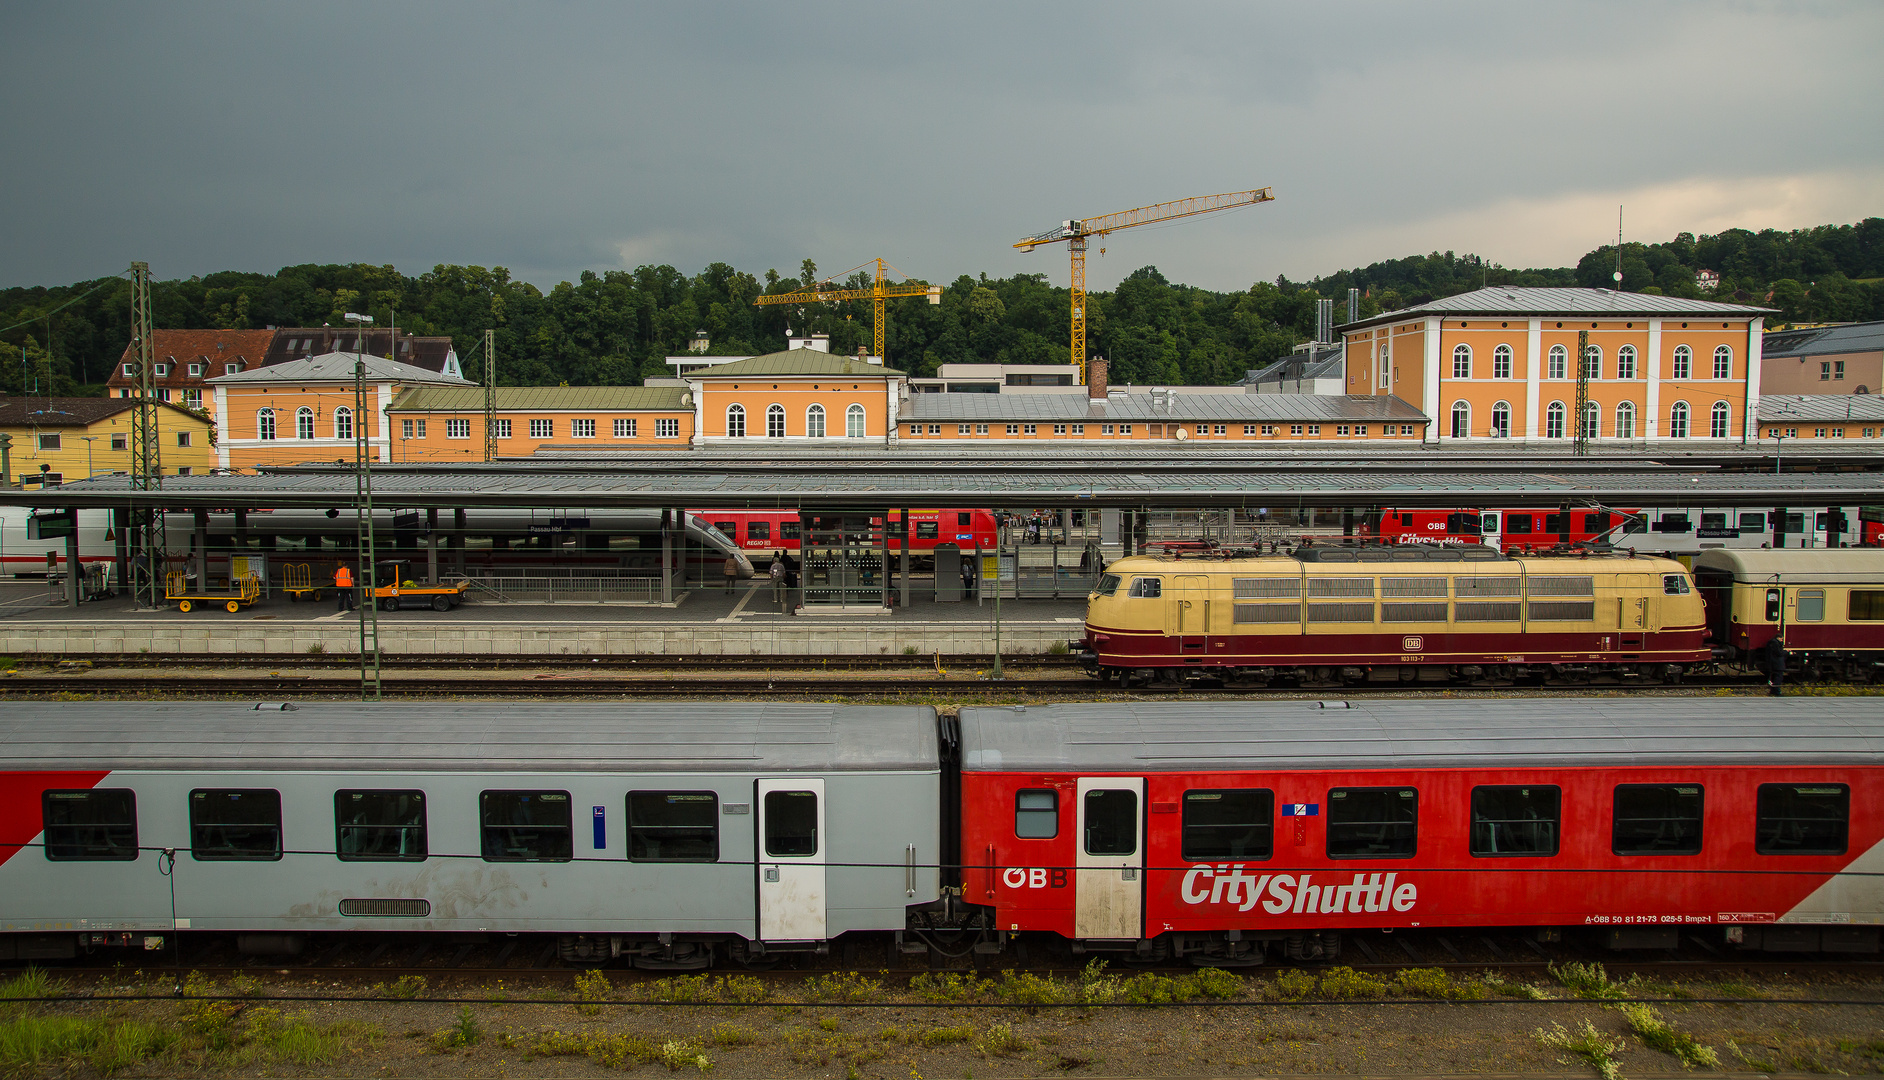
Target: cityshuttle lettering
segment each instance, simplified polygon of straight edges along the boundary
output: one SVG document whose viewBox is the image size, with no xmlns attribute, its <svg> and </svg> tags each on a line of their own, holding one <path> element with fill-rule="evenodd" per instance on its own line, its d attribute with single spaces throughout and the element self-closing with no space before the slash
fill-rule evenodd
<svg viewBox="0 0 1884 1080">
<path fill-rule="evenodd" d="M 1217 904 L 1234 905 L 1238 911 L 1250 911 L 1259 903 L 1269 915 L 1408 912 L 1416 905 L 1418 894 L 1413 882 L 1397 883 L 1397 873 L 1355 873 L 1350 883 L 1315 884 L 1313 874 L 1257 875 L 1244 869 L 1243 863 L 1194 866 L 1184 876 L 1180 891 L 1186 905 Z"/>
</svg>

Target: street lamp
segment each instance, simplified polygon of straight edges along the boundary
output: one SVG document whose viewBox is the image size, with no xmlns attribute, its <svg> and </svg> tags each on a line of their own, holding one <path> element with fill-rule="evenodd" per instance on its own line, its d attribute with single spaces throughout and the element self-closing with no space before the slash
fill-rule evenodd
<svg viewBox="0 0 1884 1080">
<path fill-rule="evenodd" d="M 87 479 L 89 480 L 95 476 L 95 472 L 93 468 L 93 449 L 91 444 L 100 436 L 91 436 L 80 436 L 81 439 L 87 443 L 87 462 L 88 466 Z"/>
<path fill-rule="evenodd" d="M 375 322 L 371 316 L 349 312 L 343 317 L 358 328 L 354 374 L 355 402 L 352 427 L 356 456 L 356 547 L 360 563 L 360 579 L 365 585 L 359 609 L 359 639 L 362 700 L 368 700 L 369 662 L 368 634 L 371 638 L 371 700 L 380 700 L 380 668 L 374 552 L 375 542 L 370 471 L 371 444 L 367 424 L 367 400 L 363 348 L 367 330 Z"/>
</svg>

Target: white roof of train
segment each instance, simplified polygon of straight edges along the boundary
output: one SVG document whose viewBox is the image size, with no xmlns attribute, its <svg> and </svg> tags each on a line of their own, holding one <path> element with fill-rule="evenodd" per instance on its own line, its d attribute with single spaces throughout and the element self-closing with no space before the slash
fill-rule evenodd
<svg viewBox="0 0 1884 1080">
<path fill-rule="evenodd" d="M 1350 707 L 1327 707 L 1315 702 L 1097 704 L 963 708 L 961 715 L 964 771 L 1042 770 L 1105 773 L 1551 765 L 1610 766 L 1715 764 L 1734 765 L 1829 763 L 1884 764 L 1884 710 L 1876 698 L 1704 698 L 1640 697 L 1625 699 L 1514 699 L 1357 702 Z"/>
<path fill-rule="evenodd" d="M 648 772 L 935 771 L 939 766 L 934 708 L 927 706 L 848 706 L 764 703 L 561 704 L 542 702 L 418 704 L 304 703 L 289 711 L 257 711 L 253 704 L 206 702 L 155 703 L 15 703 L 0 718 L 1 768 L 15 770 L 99 769 L 232 771 L 267 770 L 644 773 Z"/>
<path fill-rule="evenodd" d="M 1712 569 L 1732 572 L 1736 581 L 1779 584 L 1788 583 L 1875 584 L 1884 589 L 1884 549 L 1866 548 L 1837 549 L 1832 548 L 1738 549 L 1721 548 L 1704 551 L 1695 560 L 1695 570 Z"/>
</svg>

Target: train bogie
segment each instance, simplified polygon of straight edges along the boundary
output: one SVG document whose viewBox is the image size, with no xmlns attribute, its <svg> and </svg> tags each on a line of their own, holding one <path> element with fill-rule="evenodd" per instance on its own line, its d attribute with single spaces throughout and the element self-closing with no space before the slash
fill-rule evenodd
<svg viewBox="0 0 1884 1080">
<path fill-rule="evenodd" d="M 1372 682 L 1420 684 L 1547 675 L 1576 680 L 1601 675 L 1658 681 L 1677 676 L 1710 657 L 1702 642 L 1701 608 L 1684 567 L 1671 561 L 1618 555 L 1581 558 L 1504 558 L 1490 548 L 1423 545 L 1376 548 L 1303 548 L 1292 557 L 1215 560 L 1132 557 L 1110 565 L 1090 599 L 1081 658 L 1100 677 L 1175 682 L 1203 675 L 1249 684 L 1284 676 L 1314 685 Z"/>
</svg>

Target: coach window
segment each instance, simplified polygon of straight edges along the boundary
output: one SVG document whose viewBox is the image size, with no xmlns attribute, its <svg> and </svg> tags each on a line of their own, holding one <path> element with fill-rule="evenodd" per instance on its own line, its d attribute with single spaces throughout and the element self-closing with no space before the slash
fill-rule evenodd
<svg viewBox="0 0 1884 1080">
<path fill-rule="evenodd" d="M 500 790 L 482 792 L 480 797 L 483 858 L 487 861 L 569 861 L 572 857 L 572 823 L 569 796 L 566 791 L 523 791 Z"/>
<path fill-rule="evenodd" d="M 1836 855 L 1845 853 L 1848 845 L 1849 788 L 1842 784 L 1780 784 L 1761 784 L 1758 788 L 1755 847 L 1758 854 Z"/>
<path fill-rule="evenodd" d="M 1017 791 L 1015 801 L 1015 837 L 1021 839 L 1049 839 L 1057 836 L 1059 818 L 1057 800 L 1057 791 L 1050 789 L 1025 789 Z"/>
<path fill-rule="evenodd" d="M 780 525 L 778 536 L 780 540 L 800 540 L 800 529 L 801 523 L 797 520 L 788 520 L 779 523 Z"/>
<path fill-rule="evenodd" d="M 271 789 L 197 789 L 190 793 L 191 855 L 198 860 L 279 860 L 282 856 L 281 830 L 282 824 L 279 792 Z"/>
<path fill-rule="evenodd" d="M 712 523 L 714 528 L 725 535 L 728 539 L 737 540 L 737 524 L 733 521 L 716 521 Z"/>
<path fill-rule="evenodd" d="M 1796 619 L 1801 622 L 1820 622 L 1824 620 L 1825 602 L 1825 593 L 1824 589 L 1810 590 L 1802 590 L 1797 591 Z"/>
<path fill-rule="evenodd" d="M 1154 577 L 1134 578 L 1127 596 L 1137 598 L 1161 598 L 1162 579 Z"/>
<path fill-rule="evenodd" d="M 718 858 L 718 795 L 709 791 L 632 791 L 627 794 L 627 816 L 630 860 L 653 862 L 716 862 Z"/>
<path fill-rule="evenodd" d="M 1138 792 L 1126 789 L 1096 789 L 1085 793 L 1085 823 L 1084 850 L 1088 855 L 1103 856 L 1131 855 L 1138 849 L 1136 832 Z"/>
<path fill-rule="evenodd" d="M 1612 851 L 1616 854 L 1662 854 L 1675 855 L 1698 854 L 1702 849 L 1703 788 L 1699 785 L 1671 784 L 1617 785 L 1614 792 Z"/>
<path fill-rule="evenodd" d="M 336 855 L 343 860 L 380 860 L 423 861 L 428 855 L 424 793 L 416 790 L 343 790 L 335 792 L 336 836 Z"/>
<path fill-rule="evenodd" d="M 1505 521 L 1505 531 L 1507 535 L 1514 534 L 1529 535 L 1532 531 L 1533 515 L 1527 514 L 1508 514 Z"/>
<path fill-rule="evenodd" d="M 1852 589 L 1849 594 L 1848 619 L 1858 621 L 1871 621 L 1884 620 L 1884 591 Z"/>
<path fill-rule="evenodd" d="M 818 853 L 817 815 L 817 795 L 809 791 L 775 791 L 765 793 L 765 851 L 768 856 L 812 856 Z"/>
<path fill-rule="evenodd" d="M 939 538 L 939 531 L 940 523 L 936 521 L 916 521 L 916 540 L 935 540 Z"/>
<path fill-rule="evenodd" d="M 1559 849 L 1560 817 L 1560 788 L 1550 785 L 1530 786 L 1478 786 L 1473 789 L 1471 803 L 1472 816 L 1470 846 L 1471 854 L 1476 857 L 1529 856 L 1555 856 Z"/>
<path fill-rule="evenodd" d="M 1266 789 L 1186 790 L 1182 806 L 1181 858 L 1185 861 L 1203 861 L 1217 859 L 1269 859 L 1273 853 L 1274 794 Z"/>
<path fill-rule="evenodd" d="M 771 523 L 766 521 L 748 521 L 746 539 L 750 541 L 769 541 L 771 536 Z"/>
<path fill-rule="evenodd" d="M 44 853 L 48 860 L 135 860 L 138 856 L 134 792 L 128 789 L 91 789 L 87 790 L 47 790 L 42 795 L 42 818 Z"/>
<path fill-rule="evenodd" d="M 1416 851 L 1418 811 L 1416 790 L 1410 787 L 1332 789 L 1329 793 L 1327 851 L 1330 858 L 1400 858 L 1413 856 Z"/>
</svg>

